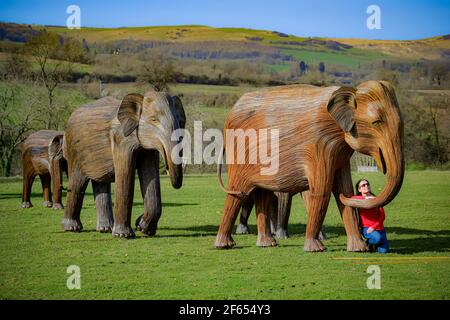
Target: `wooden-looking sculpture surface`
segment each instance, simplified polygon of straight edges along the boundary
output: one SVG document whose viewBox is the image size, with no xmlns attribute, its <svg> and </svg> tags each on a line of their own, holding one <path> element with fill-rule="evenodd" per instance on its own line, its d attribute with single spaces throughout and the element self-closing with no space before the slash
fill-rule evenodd
<svg viewBox="0 0 450 320">
<path fill-rule="evenodd" d="M 224 129 L 256 129 L 279 128 L 279 169 L 276 175 L 261 175 L 261 164 L 228 164 L 228 189 L 222 219 L 215 243 L 216 248 L 230 248 L 236 244 L 231 236 L 232 229 L 241 205 L 252 191 L 255 193 L 258 231 L 257 246 L 268 246 L 276 244 L 270 233 L 269 211 L 273 201 L 273 191 L 293 193 L 309 190 L 307 205 L 308 216 L 304 251 L 322 251 L 326 248 L 318 238 L 332 192 L 335 196 L 346 230 L 348 251 L 366 251 L 367 247 L 360 237 L 356 214 L 352 208 L 370 208 L 387 205 L 401 189 L 404 173 L 403 136 L 403 122 L 393 87 L 386 81 L 368 81 L 359 85 L 356 89 L 351 87 L 318 87 L 307 85 L 296 85 L 270 88 L 248 93 L 241 97 L 230 112 L 226 120 Z M 386 184 L 378 196 L 373 199 L 361 200 L 349 199 L 353 193 L 350 166 L 350 158 L 354 150 L 372 156 L 381 170 L 386 176 Z M 226 141 L 226 153 L 234 152 L 235 160 L 237 149 L 228 150 L 230 142 Z M 259 150 L 246 150 L 251 153 Z M 219 162 L 218 173 L 221 166 Z"/>
<path fill-rule="evenodd" d="M 73 112 L 68 121 L 65 133 L 64 153 L 68 161 L 69 177 L 67 203 L 62 224 L 64 231 L 82 231 L 80 215 L 84 193 L 89 180 L 92 180 L 97 213 L 97 230 L 101 232 L 112 232 L 114 236 L 129 238 L 135 235 L 131 227 L 131 215 L 134 192 L 135 171 L 138 170 L 141 191 L 144 201 L 144 213 L 138 224 L 139 230 L 149 235 L 155 235 L 161 212 L 161 199 L 159 173 L 159 153 L 163 156 L 174 188 L 180 188 L 182 184 L 182 165 L 175 164 L 171 158 L 171 150 L 180 141 L 172 141 L 171 136 L 174 130 L 184 128 L 186 120 L 182 104 L 177 96 L 172 97 L 164 93 L 149 92 L 144 96 L 137 94 L 129 94 L 120 101 L 110 97 L 103 98 L 80 108 Z M 114 218 L 111 197 L 111 184 L 114 180 L 116 185 L 114 208 Z"/>
<path fill-rule="evenodd" d="M 33 181 L 38 174 L 42 185 L 44 200 L 44 206 L 55 209 L 62 209 L 62 172 L 67 170 L 66 160 L 62 158 L 63 131 L 41 130 L 32 134 L 24 141 L 22 154 L 23 168 L 23 180 L 22 203 L 22 208 L 28 208 L 32 206 L 30 198 Z M 53 185 L 53 194 L 52 191 L 52 183 Z"/>
<path fill-rule="evenodd" d="M 276 239 L 287 239 L 289 236 L 288 229 L 288 225 L 291 209 L 293 194 L 280 192 L 274 192 L 276 202 L 274 206 L 275 211 L 270 214 L 270 225 L 271 233 L 275 235 Z M 247 234 L 251 232 L 248 226 L 248 220 L 254 206 L 254 202 L 253 195 L 242 204 L 239 219 L 239 223 L 236 228 L 235 234 Z M 309 192 L 305 191 L 300 194 L 304 202 L 307 203 Z M 319 233 L 319 240 L 325 240 L 326 236 L 323 227 Z"/>
</svg>

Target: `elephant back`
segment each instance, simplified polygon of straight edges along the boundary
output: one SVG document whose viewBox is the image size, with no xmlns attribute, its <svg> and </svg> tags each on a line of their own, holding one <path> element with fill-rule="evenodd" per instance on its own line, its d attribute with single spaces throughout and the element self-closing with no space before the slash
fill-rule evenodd
<svg viewBox="0 0 450 320">
<path fill-rule="evenodd" d="M 112 122 L 116 117 L 120 101 L 112 97 L 106 97 L 85 105 L 79 108 L 72 113 L 67 123 L 64 137 L 63 148 L 63 153 L 69 164 L 87 176 L 98 181 L 102 181 L 105 179 L 110 179 L 113 172 L 111 141 L 111 135 Z"/>
<path fill-rule="evenodd" d="M 23 153 L 28 153 L 32 155 L 47 155 L 48 158 L 48 146 L 50 141 L 55 137 L 59 135 L 63 135 L 65 131 L 45 130 L 41 130 L 30 134 L 24 142 L 23 149 Z"/>
<path fill-rule="evenodd" d="M 49 165 L 48 160 L 49 158 L 48 149 L 50 141 L 55 137 L 64 134 L 64 131 L 46 130 L 41 130 L 31 134 L 24 142 L 22 151 L 24 160 L 30 160 L 35 168 L 36 172 L 44 172 L 48 171 Z"/>
<path fill-rule="evenodd" d="M 296 126 L 296 120 L 307 119 L 315 116 L 319 112 L 323 111 L 333 92 L 339 88 L 335 86 L 326 88 L 303 84 L 295 85 L 281 86 L 266 88 L 244 94 L 236 103 L 228 115 L 225 124 L 225 128 L 244 128 L 248 125 L 256 129 L 270 127 L 287 127 Z"/>
</svg>

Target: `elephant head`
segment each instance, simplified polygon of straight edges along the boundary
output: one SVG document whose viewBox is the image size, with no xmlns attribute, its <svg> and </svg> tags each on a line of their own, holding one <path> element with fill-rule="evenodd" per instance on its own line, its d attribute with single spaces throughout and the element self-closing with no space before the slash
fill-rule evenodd
<svg viewBox="0 0 450 320">
<path fill-rule="evenodd" d="M 172 150 L 180 141 L 171 141 L 171 135 L 174 130 L 185 128 L 186 118 L 181 100 L 176 96 L 171 96 L 165 93 L 157 92 L 148 92 L 144 96 L 139 94 L 129 94 L 123 98 L 117 113 L 117 117 L 119 121 L 122 132 L 125 138 L 135 131 L 141 148 L 157 150 L 163 156 L 171 181 L 173 187 L 179 189 L 182 184 L 182 165 L 176 165 L 170 156 Z"/>
<path fill-rule="evenodd" d="M 359 152 L 373 157 L 378 167 L 386 176 L 387 181 L 383 189 L 376 198 L 361 200 L 349 198 L 341 194 L 340 199 L 344 205 L 359 208 L 369 209 L 386 205 L 396 196 L 400 189 L 403 181 L 404 173 L 403 122 L 396 96 L 392 85 L 385 81 L 368 81 L 361 84 L 356 88 L 342 87 L 333 93 L 327 107 L 328 111 L 344 132 L 345 142 L 353 149 Z"/>
</svg>

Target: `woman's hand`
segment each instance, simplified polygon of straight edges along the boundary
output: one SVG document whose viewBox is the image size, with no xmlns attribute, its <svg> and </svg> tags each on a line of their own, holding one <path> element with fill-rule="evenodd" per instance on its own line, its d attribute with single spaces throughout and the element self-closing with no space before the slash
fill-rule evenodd
<svg viewBox="0 0 450 320">
<path fill-rule="evenodd" d="M 367 233 L 372 233 L 374 230 L 374 228 L 370 227 L 369 227 L 367 231 Z"/>
</svg>

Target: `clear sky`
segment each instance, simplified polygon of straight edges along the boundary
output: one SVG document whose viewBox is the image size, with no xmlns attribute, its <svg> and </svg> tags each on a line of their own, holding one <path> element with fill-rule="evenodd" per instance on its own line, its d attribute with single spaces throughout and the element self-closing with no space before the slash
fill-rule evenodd
<svg viewBox="0 0 450 320">
<path fill-rule="evenodd" d="M 278 31 L 299 36 L 315 36 L 349 38 L 388 39 L 417 39 L 441 35 L 450 34 L 450 0 L 285 0 L 258 1 L 254 0 L 141 0 L 112 0 L 106 1 L 84 0 L 20 0 L 10 1 L 0 0 L 0 21 L 32 24 L 65 25 L 68 16 L 66 8 L 73 3 L 81 8 L 81 27 L 120 27 L 197 24 L 215 27 L 240 27 Z M 374 4 L 381 8 L 381 30 L 369 30 L 365 23 L 370 14 L 366 14 L 367 7 Z"/>
</svg>

